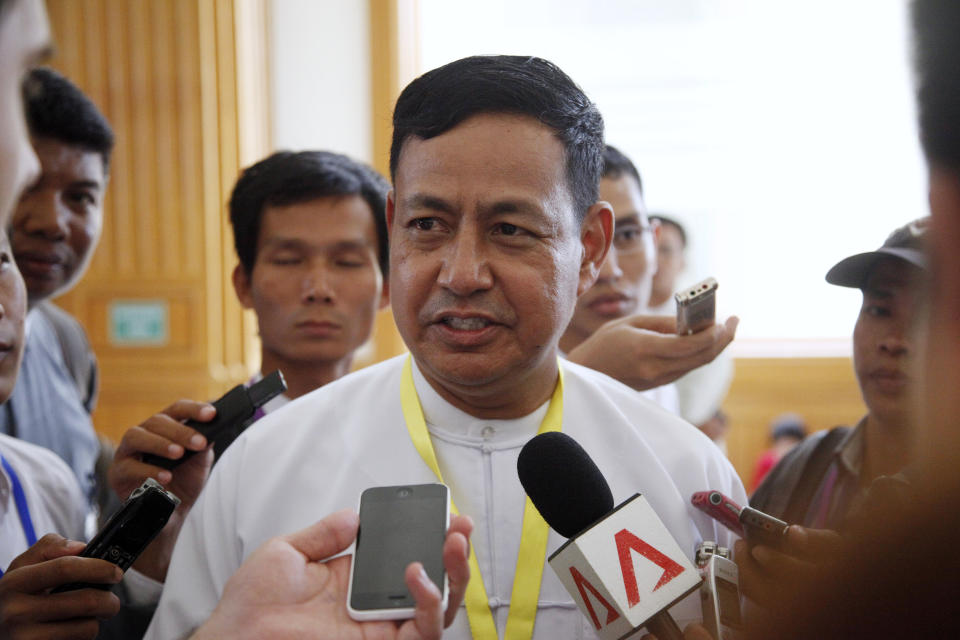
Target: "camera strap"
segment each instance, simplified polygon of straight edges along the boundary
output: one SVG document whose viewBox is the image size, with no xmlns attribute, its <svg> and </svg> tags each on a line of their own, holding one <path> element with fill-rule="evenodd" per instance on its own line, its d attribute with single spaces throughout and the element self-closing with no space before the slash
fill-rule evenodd
<svg viewBox="0 0 960 640">
<path fill-rule="evenodd" d="M 27 547 L 33 546 L 37 540 L 24 491 L 18 476 L 6 458 L 0 453 L 0 463 L 10 479 L 12 487 L 12 491 L 20 522 L 26 539 Z M 3 571 L 0 567 L 0 576 L 3 576 Z"/>
<path fill-rule="evenodd" d="M 504 640 L 529 640 L 532 636 L 539 598 L 549 527 L 527 496 L 525 503 L 521 538 Z M 441 483 L 444 482 L 426 424 L 422 407 L 415 387 L 412 370 L 412 357 L 408 356 L 403 368 L 401 382 L 401 400 L 404 417 L 411 439 L 419 454 Z M 465 600 L 472 637 L 481 640 L 497 640 L 498 635 L 473 545 L 470 545 L 470 576 L 465 596 Z M 537 433 L 561 431 L 563 408 L 563 372 L 558 359 L 558 380 L 546 414 Z M 459 513 L 451 498 L 451 508 L 455 515 Z"/>
</svg>

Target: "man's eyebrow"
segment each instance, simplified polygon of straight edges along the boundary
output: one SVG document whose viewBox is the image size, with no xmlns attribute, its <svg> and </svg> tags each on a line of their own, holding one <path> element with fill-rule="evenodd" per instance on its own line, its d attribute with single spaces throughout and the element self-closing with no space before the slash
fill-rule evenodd
<svg viewBox="0 0 960 640">
<path fill-rule="evenodd" d="M 104 185 L 100 182 L 95 180 L 78 180 L 70 182 L 70 188 L 89 189 L 94 189 L 92 190 L 102 189 Z"/>
<path fill-rule="evenodd" d="M 619 216 L 615 216 L 615 220 L 616 224 L 640 224 L 640 216 L 638 212 L 633 211 L 629 211 L 624 214 Z"/>
<path fill-rule="evenodd" d="M 892 287 L 885 283 L 880 283 L 878 284 L 868 284 L 864 289 L 864 294 L 876 298 L 887 299 L 893 297 Z"/>
<path fill-rule="evenodd" d="M 411 209 L 424 209 L 437 211 L 447 213 L 455 213 L 455 208 L 452 204 L 440 197 L 427 194 L 416 193 L 405 199 L 404 204 Z"/>
<path fill-rule="evenodd" d="M 288 236 L 269 236 L 264 239 L 262 248 L 283 249 L 307 249 L 311 248 L 311 244 L 299 238 Z M 343 240 L 332 243 L 321 245 L 321 249 L 328 250 L 338 251 L 349 250 L 364 250 L 371 247 L 371 243 L 366 240 Z"/>
<path fill-rule="evenodd" d="M 304 246 L 305 242 L 298 238 L 286 236 L 267 236 L 263 241 L 262 248 L 299 248 Z"/>
<path fill-rule="evenodd" d="M 487 206 L 483 207 L 486 213 L 494 215 L 499 214 L 535 214 L 541 211 L 540 207 L 528 201 L 511 199 L 512 200 L 504 200 L 495 202 Z"/>
</svg>

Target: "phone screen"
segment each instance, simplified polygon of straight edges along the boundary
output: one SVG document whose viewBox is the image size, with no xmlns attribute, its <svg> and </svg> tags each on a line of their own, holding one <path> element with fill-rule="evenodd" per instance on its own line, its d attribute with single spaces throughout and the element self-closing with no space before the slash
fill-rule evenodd
<svg viewBox="0 0 960 640">
<path fill-rule="evenodd" d="M 405 568 L 413 561 L 421 562 L 428 576 L 443 594 L 445 573 L 442 558 L 442 551 L 445 540 L 448 512 L 448 488 L 441 484 L 415 485 L 371 488 L 362 493 L 359 515 L 360 521 L 355 553 L 352 579 L 351 608 L 358 610 L 413 608 L 415 603 L 404 581 Z"/>
</svg>

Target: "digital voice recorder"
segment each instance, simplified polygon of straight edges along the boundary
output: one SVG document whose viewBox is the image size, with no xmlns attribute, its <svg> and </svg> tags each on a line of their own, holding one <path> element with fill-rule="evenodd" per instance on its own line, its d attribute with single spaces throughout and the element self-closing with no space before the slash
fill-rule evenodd
<svg viewBox="0 0 960 640">
<path fill-rule="evenodd" d="M 247 387 L 241 383 L 211 404 L 216 408 L 216 416 L 208 422 L 200 422 L 188 420 L 184 423 L 200 433 L 211 443 L 227 430 L 251 419 L 259 407 L 286 390 L 286 382 L 278 369 L 256 383 Z M 195 451 L 186 451 L 179 459 L 170 459 L 152 454 L 145 454 L 142 460 L 148 464 L 171 470 L 194 455 Z"/>
<path fill-rule="evenodd" d="M 114 563 L 125 572 L 163 528 L 180 501 L 175 495 L 167 491 L 154 479 L 148 477 L 141 486 L 134 490 L 126 501 L 93 538 L 79 555 L 81 557 L 102 559 Z M 70 583 L 56 588 L 52 592 L 60 592 L 92 587 L 107 590 L 111 588 L 110 584 Z"/>
</svg>

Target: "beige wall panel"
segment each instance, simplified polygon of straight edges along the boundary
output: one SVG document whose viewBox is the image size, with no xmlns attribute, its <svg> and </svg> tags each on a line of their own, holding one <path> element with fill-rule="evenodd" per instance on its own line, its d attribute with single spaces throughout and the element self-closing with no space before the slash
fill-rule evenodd
<svg viewBox="0 0 960 640">
<path fill-rule="evenodd" d="M 237 48 L 265 47 L 265 32 L 249 38 L 258 21 L 245 21 L 249 42 L 238 43 L 235 0 L 49 0 L 48 5 L 58 52 L 52 63 L 74 81 L 98 104 L 113 125 L 117 140 L 106 199 L 103 237 L 88 274 L 76 289 L 57 301 L 85 324 L 101 365 L 101 394 L 94 424 L 112 437 L 180 397 L 212 398 L 245 376 L 251 361 L 251 323 L 244 319 L 228 279 L 235 258 L 224 206 L 240 166 L 239 146 L 258 157 L 265 151 L 266 108 L 247 104 L 244 117 L 238 116 L 238 85 L 265 86 L 263 63 L 250 70 L 237 65 Z M 109 308 L 114 301 L 163 300 L 167 306 L 169 339 L 164 346 L 119 346 L 110 339 Z M 264 15 L 264 0 L 237 0 L 250 15 Z M 257 60 L 266 53 L 245 49 L 248 59 Z M 265 102 L 263 92 L 247 92 Z"/>
<path fill-rule="evenodd" d="M 813 431 L 835 426 L 855 424 L 865 411 L 849 358 L 761 359 L 736 359 L 735 376 L 728 396 L 723 406 L 731 422 L 731 430 L 727 441 L 729 458 L 745 483 L 749 482 L 755 460 L 768 445 L 769 422 L 780 413 L 795 412 L 805 417 Z"/>
</svg>

